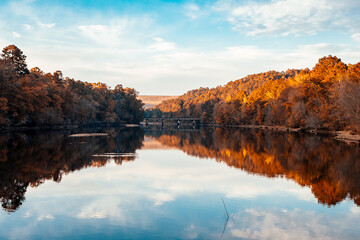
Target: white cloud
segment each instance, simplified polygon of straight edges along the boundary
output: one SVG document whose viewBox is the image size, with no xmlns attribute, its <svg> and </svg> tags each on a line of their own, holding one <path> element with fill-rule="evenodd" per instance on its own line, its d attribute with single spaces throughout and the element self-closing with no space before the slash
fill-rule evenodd
<svg viewBox="0 0 360 240">
<path fill-rule="evenodd" d="M 174 194 L 165 192 L 160 192 L 156 193 L 153 197 L 154 202 L 154 206 L 160 206 L 167 202 L 171 202 L 171 201 L 175 200 Z"/>
<path fill-rule="evenodd" d="M 199 9 L 199 6 L 193 3 L 189 4 L 188 3 L 185 7 L 185 9 L 192 11 L 199 11 L 200 7 Z"/>
<path fill-rule="evenodd" d="M 175 50 L 177 48 L 175 43 L 166 41 L 161 38 L 154 38 L 155 43 L 151 44 L 149 47 L 150 50 L 153 51 L 161 52 L 162 51 L 168 51 Z"/>
<path fill-rule="evenodd" d="M 9 5 L 5 7 L 9 8 L 8 9 L 7 12 L 17 17 L 24 17 L 33 18 L 34 10 L 32 6 L 30 5 L 35 1 L 31 0 L 21 0 L 19 1 L 10 1 Z"/>
<path fill-rule="evenodd" d="M 213 9 L 226 13 L 228 21 L 233 25 L 235 30 L 243 32 L 251 36 L 263 34 L 274 34 L 286 36 L 292 34 L 314 34 L 321 31 L 334 29 L 348 31 L 352 31 L 358 28 L 356 23 L 359 18 L 358 12 L 360 9 L 360 3 L 355 3 L 359 1 L 350 1 L 320 0 L 316 1 L 310 0 L 275 0 L 268 2 L 246 2 L 247 4 L 231 1 L 218 1 Z"/>
<path fill-rule="evenodd" d="M 188 3 L 184 5 L 185 15 L 191 17 L 189 18 L 195 19 L 199 17 L 202 13 L 201 14 L 200 7 L 196 4 L 192 3 Z"/>
<path fill-rule="evenodd" d="M 38 24 L 41 28 L 45 28 L 49 29 L 53 28 L 56 24 L 57 23 L 44 23 L 38 22 Z"/>
<path fill-rule="evenodd" d="M 295 46 L 293 49 L 285 51 L 280 49 L 269 49 L 251 45 L 235 45 L 216 50 L 199 50 L 195 48 L 182 48 L 173 42 L 169 42 L 159 37 L 148 39 L 152 42 L 148 45 L 134 42 L 130 43 L 121 38 L 121 44 L 113 45 L 108 45 L 101 43 L 107 39 L 93 39 L 101 47 L 94 47 L 92 43 L 88 43 L 86 38 L 78 37 L 84 45 L 76 44 L 72 47 L 52 48 L 45 49 L 41 46 L 22 49 L 28 57 L 28 67 L 38 66 L 45 71 L 53 72 L 60 68 L 64 75 L 85 81 L 95 82 L 103 81 L 113 87 L 117 84 L 121 83 L 125 86 L 135 87 L 142 94 L 181 94 L 190 89 L 201 87 L 214 87 L 245 76 L 250 74 L 274 70 L 282 71 L 291 68 L 312 68 L 320 58 L 331 54 L 340 58 L 346 63 L 355 63 L 359 62 L 360 47 L 341 44 L 320 43 Z M 106 31 L 106 27 L 94 28 L 90 31 L 94 32 L 93 38 L 97 37 L 95 31 Z"/>
<path fill-rule="evenodd" d="M 29 67 L 38 66 L 46 72 L 53 72 L 59 69 L 67 76 L 84 81 L 95 82 L 102 81 L 113 87 L 118 84 L 135 88 L 142 94 L 181 94 L 191 89 L 202 87 L 214 87 L 250 74 L 272 70 L 285 70 L 289 68 L 313 67 L 319 58 L 330 54 L 338 56 L 346 63 L 357 63 L 360 50 L 357 46 L 344 45 L 339 41 L 330 41 L 336 44 L 329 44 L 326 38 L 316 37 L 316 42 L 309 40 L 307 45 L 301 45 L 297 42 L 291 43 L 286 42 L 284 47 L 278 43 L 273 45 L 263 44 L 263 40 L 254 42 L 242 36 L 236 41 L 223 42 L 220 37 L 216 47 L 207 47 L 206 43 L 218 41 L 202 34 L 194 35 L 194 41 L 186 43 L 189 39 L 176 30 L 177 25 L 170 29 L 157 21 L 155 15 L 128 16 L 116 15 L 104 16 L 102 12 L 92 15 L 88 12 L 75 13 L 68 9 L 60 9 L 67 16 L 63 21 L 57 18 L 59 9 L 53 9 L 47 18 L 40 14 L 41 10 L 27 2 L 26 7 L 30 9 L 28 14 L 19 10 L 16 15 L 19 20 L 12 19 L 12 15 L 3 15 L 1 19 L 11 18 L 10 25 L 1 24 L 5 21 L 0 21 L 0 43 L 4 46 L 16 43 L 28 57 L 27 62 Z M 255 34 L 275 32 L 282 34 L 313 32 L 321 27 L 331 17 L 337 20 L 339 26 L 343 18 L 332 15 L 335 8 L 342 10 L 345 4 L 356 10 L 360 4 L 349 0 L 340 1 L 337 6 L 335 0 L 327 0 L 330 4 L 326 7 L 320 5 L 326 1 L 320 0 L 310 5 L 309 1 L 284 0 L 282 1 L 262 2 L 242 4 L 236 1 L 222 1 L 217 4 L 216 13 L 210 12 L 209 5 L 199 5 L 192 3 L 181 5 L 180 15 L 184 11 L 195 12 L 197 17 L 203 14 L 213 14 L 209 24 L 217 24 L 218 18 L 224 12 L 233 18 L 237 25 L 249 22 L 248 27 L 240 29 L 248 34 Z M 268 25 L 261 30 L 253 21 L 261 21 L 274 22 L 274 26 Z M 300 27 L 304 18 L 310 23 L 304 28 Z M 359 34 L 353 33 L 353 39 L 360 39 Z M 323 17 L 322 13 L 328 8 L 329 12 Z M 19 8 L 19 2 L 10 5 Z M 22 38 L 17 38 L 13 32 L 20 34 Z M 320 15 L 314 22 L 312 17 Z M 277 10 L 276 6 L 281 6 L 282 10 Z M 334 26 L 332 18 L 329 26 Z M 292 31 L 291 25 L 296 25 Z M 300 9 L 296 13 L 293 9 Z M 40 27 L 39 22 L 45 26 Z M 248 8 L 249 12 L 243 11 Z"/>
<path fill-rule="evenodd" d="M 76 216 L 76 217 L 81 219 L 92 218 L 101 218 L 101 219 L 109 217 L 121 222 L 125 222 L 126 218 L 123 213 L 122 209 L 117 206 L 122 202 L 118 199 L 112 196 L 107 196 L 107 198 L 99 198 L 87 205 L 84 205 L 80 211 Z"/>
<path fill-rule="evenodd" d="M 337 44 L 319 43 L 317 44 L 313 44 L 301 45 L 292 51 L 283 55 L 282 57 L 285 61 L 286 58 L 290 62 L 292 62 L 294 66 L 299 66 L 295 68 L 305 67 L 307 65 L 310 69 L 316 64 L 319 58 L 330 55 L 336 56 L 340 58 L 345 63 L 351 63 L 353 64 L 359 62 L 360 47 L 352 46 L 344 44 Z"/>
<path fill-rule="evenodd" d="M 44 220 L 45 219 L 51 220 L 55 220 L 54 216 L 53 216 L 50 214 L 44 214 L 39 216 L 38 216 L 37 220 L 40 221 Z"/>
<path fill-rule="evenodd" d="M 357 41 L 360 42 L 360 33 L 356 33 L 352 35 L 352 38 Z"/>
<path fill-rule="evenodd" d="M 25 29 L 29 31 L 33 29 L 33 27 L 31 25 L 27 24 L 23 24 L 23 26 Z"/>
<path fill-rule="evenodd" d="M 323 222 L 324 221 L 323 216 L 317 216 L 315 212 L 305 211 L 300 212 L 295 209 L 286 212 L 286 214 L 280 209 L 265 210 L 259 209 L 245 209 L 245 211 L 238 212 L 234 218 L 235 223 L 230 226 L 230 232 L 233 237 L 248 239 L 309 239 L 313 238 L 320 239 L 337 239 L 333 234 L 335 229 L 331 229 L 330 226 L 326 226 Z M 334 221 L 327 223 L 333 225 Z"/>
<path fill-rule="evenodd" d="M 120 47 L 121 50 L 126 50 L 136 48 L 141 41 L 141 45 L 139 45 L 143 47 L 144 43 L 143 41 L 147 38 L 152 38 L 151 30 L 155 35 L 156 29 L 149 30 L 151 25 L 152 19 L 145 16 L 146 17 L 132 18 L 124 17 L 120 18 L 116 17 L 110 19 L 106 21 L 98 21 L 100 22 L 105 22 L 101 24 L 93 24 L 81 25 L 77 26 L 77 30 L 80 30 L 80 36 L 75 30 L 75 34 L 81 38 L 89 39 L 105 47 L 111 47 L 111 48 L 115 46 Z"/>
<path fill-rule="evenodd" d="M 107 44 L 111 44 L 113 45 L 119 43 L 120 39 L 120 37 L 123 31 L 121 26 L 117 26 L 97 25 L 83 25 L 78 27 L 81 31 L 85 37 L 89 38 L 95 41 L 96 42 L 106 45 Z"/>
<path fill-rule="evenodd" d="M 350 210 L 351 213 L 357 215 L 359 215 L 360 213 L 360 207 L 358 206 L 353 206 Z"/>
<path fill-rule="evenodd" d="M 20 34 L 16 32 L 12 32 L 13 37 L 15 38 L 19 38 L 22 36 Z"/>
</svg>

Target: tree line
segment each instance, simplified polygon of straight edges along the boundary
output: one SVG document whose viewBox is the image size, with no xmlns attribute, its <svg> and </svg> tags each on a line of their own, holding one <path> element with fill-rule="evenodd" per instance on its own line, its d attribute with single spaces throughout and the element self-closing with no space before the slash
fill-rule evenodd
<svg viewBox="0 0 360 240">
<path fill-rule="evenodd" d="M 143 118 L 144 113 L 143 108 L 143 103 L 137 99 L 137 93 L 134 89 L 125 87 L 118 85 L 113 89 L 103 83 L 92 83 L 84 82 L 63 76 L 61 71 L 57 71 L 53 73 L 45 73 L 36 66 L 30 70 L 27 68 L 26 57 L 20 49 L 14 45 L 9 45 L 3 49 L 0 59 L 0 125 L 5 126 L 33 126 L 75 124 L 81 124 L 85 125 L 109 123 L 110 124 L 133 123 L 139 123 Z"/>
<path fill-rule="evenodd" d="M 175 99 L 165 101 L 146 112 L 146 117 L 162 116 L 191 117 L 197 117 L 206 123 L 217 123 L 227 125 L 280 125 L 292 127 L 315 128 L 324 128 L 332 130 L 349 129 L 360 131 L 360 63 L 354 64 L 346 64 L 335 56 L 322 57 L 312 70 L 308 69 L 297 70 L 293 69 L 282 72 L 272 71 L 251 75 L 246 77 L 215 88 L 201 88 L 189 91 L 185 94 Z"/>
</svg>

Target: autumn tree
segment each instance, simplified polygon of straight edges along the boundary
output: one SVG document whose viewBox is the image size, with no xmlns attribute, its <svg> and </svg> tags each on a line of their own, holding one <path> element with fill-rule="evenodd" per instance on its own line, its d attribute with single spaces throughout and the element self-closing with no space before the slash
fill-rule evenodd
<svg viewBox="0 0 360 240">
<path fill-rule="evenodd" d="M 23 75 L 29 73 L 29 72 L 28 68 L 27 70 L 26 57 L 20 49 L 14 45 L 9 45 L 2 50 L 2 52 L 1 56 L 5 63 L 5 64 L 9 69 L 10 70 L 15 72 L 15 74 L 19 75 Z"/>
<path fill-rule="evenodd" d="M 204 122 L 215 122 L 223 124 L 251 124 L 286 125 L 291 127 L 312 128 L 324 128 L 335 130 L 349 128 L 360 131 L 360 122 L 358 117 L 360 110 L 359 96 L 360 76 L 360 63 L 347 65 L 338 58 L 331 55 L 320 59 L 313 69 L 293 70 L 293 69 L 282 72 L 271 71 L 264 73 L 249 75 L 243 78 L 215 88 L 207 89 L 202 88 L 189 91 L 176 99 L 163 102 L 154 108 L 161 111 L 164 116 L 182 116 L 186 117 L 193 116 L 201 117 Z"/>
<path fill-rule="evenodd" d="M 89 83 L 69 78 L 64 78 L 61 71 L 56 71 L 52 74 L 43 72 L 40 68 L 35 67 L 28 71 L 25 60 L 26 58 L 20 49 L 13 45 L 4 48 L 0 61 L 0 125 L 21 125 L 32 126 L 72 124 L 91 125 L 102 124 L 137 123 L 142 120 L 143 116 L 142 102 L 136 99 L 137 93 L 134 89 L 118 87 L 113 91 L 105 83 Z"/>
</svg>

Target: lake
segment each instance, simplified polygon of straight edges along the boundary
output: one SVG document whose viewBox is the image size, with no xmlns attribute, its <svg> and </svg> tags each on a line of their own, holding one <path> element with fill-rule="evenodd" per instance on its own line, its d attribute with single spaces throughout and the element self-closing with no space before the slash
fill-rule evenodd
<svg viewBox="0 0 360 240">
<path fill-rule="evenodd" d="M 283 133 L 250 129 L 205 128 L 201 129 L 159 129 L 123 128 L 119 129 L 99 129 L 68 131 L 46 131 L 39 133 L 16 133 L 0 136 L 0 198 L 2 209 L 0 216 L 0 239 L 360 239 L 360 144 L 341 142 L 330 137 L 296 133 Z M 90 133 L 86 135 L 72 135 L 80 133 Z M 93 135 L 91 133 L 106 133 Z"/>
</svg>

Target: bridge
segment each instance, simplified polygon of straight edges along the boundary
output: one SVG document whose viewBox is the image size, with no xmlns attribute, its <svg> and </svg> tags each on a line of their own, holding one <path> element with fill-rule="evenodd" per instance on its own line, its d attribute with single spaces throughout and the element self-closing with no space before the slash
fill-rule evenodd
<svg viewBox="0 0 360 240">
<path fill-rule="evenodd" d="M 191 124 L 193 126 L 200 124 L 201 120 L 200 118 L 182 117 L 160 117 L 162 118 L 155 117 L 151 117 L 149 118 L 145 118 L 144 121 L 146 126 L 147 126 L 152 123 L 155 124 L 160 124 L 160 122 L 162 126 L 166 123 L 172 124 L 176 124 L 177 126 L 186 124 L 187 125 Z"/>
</svg>

